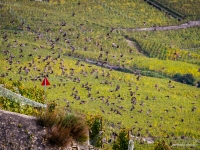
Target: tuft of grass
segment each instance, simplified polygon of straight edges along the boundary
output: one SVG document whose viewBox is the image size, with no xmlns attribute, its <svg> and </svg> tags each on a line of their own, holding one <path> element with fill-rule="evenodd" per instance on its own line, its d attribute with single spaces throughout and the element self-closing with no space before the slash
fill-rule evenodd
<svg viewBox="0 0 200 150">
<path fill-rule="evenodd" d="M 47 107 L 49 108 L 45 109 L 45 111 L 38 114 L 37 119 L 37 123 L 42 126 L 47 127 L 51 127 L 58 123 L 59 121 L 59 119 L 58 112 L 54 110 L 55 111 L 51 111 L 49 109 L 51 108 Z"/>
<path fill-rule="evenodd" d="M 46 137 L 48 140 L 50 144 L 59 146 L 64 147 L 66 146 L 74 140 L 83 143 L 81 142 L 85 142 L 88 138 L 88 134 L 87 126 L 84 119 L 82 117 L 71 114 L 60 113 L 59 114 L 57 110 L 50 111 L 48 107 L 45 111 L 38 116 L 38 123 L 43 126 L 46 127 L 47 127 L 48 131 Z"/>
<path fill-rule="evenodd" d="M 87 127 L 85 121 L 82 117 L 73 115 L 71 114 L 67 114 L 63 119 L 62 121 L 61 119 L 62 126 L 68 129 L 70 129 L 70 133 L 74 140 L 81 142 L 82 142 L 86 141 L 88 137 L 87 136 Z"/>
<path fill-rule="evenodd" d="M 49 130 L 49 132 L 47 134 L 47 138 L 50 144 L 51 143 L 53 145 L 54 145 L 63 146 L 61 147 L 67 146 L 73 139 L 71 135 L 70 137 L 70 128 L 66 128 L 61 125 L 62 124 L 58 124 L 54 126 Z"/>
</svg>

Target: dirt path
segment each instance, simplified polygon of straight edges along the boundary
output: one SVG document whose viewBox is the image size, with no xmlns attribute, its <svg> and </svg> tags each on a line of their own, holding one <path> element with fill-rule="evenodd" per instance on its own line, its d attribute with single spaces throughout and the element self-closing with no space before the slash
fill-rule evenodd
<svg viewBox="0 0 200 150">
<path fill-rule="evenodd" d="M 180 25 L 174 26 L 168 26 L 158 27 L 142 28 L 117 28 L 113 30 L 121 30 L 136 31 L 153 31 L 168 30 L 176 30 L 180 29 L 189 28 L 193 27 L 200 26 L 200 20 L 196 20 L 198 21 L 190 21 L 186 23 Z"/>
<path fill-rule="evenodd" d="M 138 55 L 139 54 L 142 52 L 142 48 L 135 42 L 129 39 L 126 39 L 126 41 L 129 47 L 134 48 L 138 51 L 136 51 Z"/>
<path fill-rule="evenodd" d="M 128 39 L 126 39 L 126 41 L 128 45 L 128 46 L 138 49 L 133 41 L 132 41 Z"/>
</svg>

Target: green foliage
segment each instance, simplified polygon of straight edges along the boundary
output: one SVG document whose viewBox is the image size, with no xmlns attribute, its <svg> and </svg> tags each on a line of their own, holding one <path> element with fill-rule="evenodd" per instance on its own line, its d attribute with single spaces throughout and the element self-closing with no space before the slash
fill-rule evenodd
<svg viewBox="0 0 200 150">
<path fill-rule="evenodd" d="M 1 109 L 9 111 L 23 114 L 30 115 L 34 116 L 38 114 L 39 110 L 39 108 L 33 108 L 30 106 L 22 105 L 6 98 L 2 97 L 0 97 L 0 107 Z"/>
<path fill-rule="evenodd" d="M 200 81 L 197 81 L 197 87 L 200 88 Z"/>
<path fill-rule="evenodd" d="M 176 81 L 180 81 L 178 80 L 182 78 L 182 77 L 183 76 L 179 73 L 175 74 L 173 77 Z M 182 80 L 181 81 L 182 83 Z"/>
<path fill-rule="evenodd" d="M 50 112 L 53 112 L 56 108 L 57 104 L 53 101 L 54 102 L 48 103 L 48 109 L 46 109 Z"/>
<path fill-rule="evenodd" d="M 163 140 L 164 141 L 160 141 L 156 143 L 154 150 L 171 150 L 171 148 L 167 145 L 165 141 Z"/>
<path fill-rule="evenodd" d="M 4 83 L 4 87 L 14 92 L 16 92 L 20 94 L 25 97 L 40 103 L 43 103 L 44 105 L 45 98 L 44 94 L 45 96 L 44 90 L 37 87 L 38 86 L 30 87 L 24 87 L 24 83 L 23 85 L 20 81 L 14 81 L 10 83 L 12 84 L 7 84 L 7 83 L 5 84 L 6 83 L 2 80 L 0 81 L 3 83 Z"/>
<path fill-rule="evenodd" d="M 49 0 L 49 3 L 52 4 L 64 4 L 65 2 L 65 0 Z"/>
<path fill-rule="evenodd" d="M 186 74 L 182 75 L 179 73 L 176 74 L 172 77 L 176 80 L 175 81 L 188 84 L 193 85 L 194 85 L 194 82 L 195 80 L 192 74 Z"/>
<path fill-rule="evenodd" d="M 44 105 L 45 99 L 44 94 L 45 96 L 44 90 L 42 90 L 35 86 L 36 87 L 24 88 L 21 86 L 18 87 L 18 88 L 21 95 L 23 95 L 23 96 L 31 99 L 37 101 L 35 102 L 43 103 Z"/>
<path fill-rule="evenodd" d="M 18 81 L 14 81 L 9 84 L 10 83 L 5 83 L 5 81 L 1 79 L 0 81 L 4 86 L 6 88 L 14 92 L 19 93 L 23 96 L 29 98 L 34 98 L 32 99 L 38 102 L 40 102 L 45 101 L 43 100 L 43 96 L 44 92 L 36 87 L 30 88 L 25 88 L 23 84 L 22 83 Z M 40 108 L 34 108 L 30 106 L 26 106 L 26 105 L 15 102 L 9 99 L 4 97 L 0 97 L 0 108 L 6 110 L 19 113 L 30 115 L 37 115 L 38 112 Z"/>
<path fill-rule="evenodd" d="M 154 77 L 159 78 L 168 78 L 166 76 L 158 72 L 150 71 L 141 71 L 141 73 L 140 74 L 144 76 Z"/>
<path fill-rule="evenodd" d="M 129 139 L 127 133 L 127 131 L 125 130 L 121 130 L 117 138 L 117 139 L 113 144 L 113 148 L 112 146 L 113 150 L 123 150 L 128 149 L 128 145 Z"/>
<path fill-rule="evenodd" d="M 13 86 L 18 87 L 22 87 L 23 86 L 21 82 L 19 81 L 13 81 L 12 84 Z"/>
<path fill-rule="evenodd" d="M 88 124 L 90 128 L 89 136 L 91 144 L 95 146 L 96 147 L 100 147 L 101 145 L 101 143 L 102 135 L 100 135 L 101 127 L 102 129 L 101 124 L 102 126 L 101 119 L 103 117 L 101 117 L 97 115 L 95 116 L 94 116 L 90 118 L 87 119 Z"/>
</svg>

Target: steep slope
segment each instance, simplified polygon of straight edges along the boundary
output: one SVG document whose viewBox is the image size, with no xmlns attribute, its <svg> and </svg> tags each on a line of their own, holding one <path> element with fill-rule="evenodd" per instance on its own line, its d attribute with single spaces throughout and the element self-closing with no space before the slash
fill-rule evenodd
<svg viewBox="0 0 200 150">
<path fill-rule="evenodd" d="M 120 1 L 111 2 L 113 1 L 104 1 L 100 3 L 97 1 L 82 1 L 79 5 L 78 1 L 69 1 L 62 5 L 57 5 L 45 3 L 33 2 L 4 4 L 5 9 L 8 9 L 12 15 L 17 21 L 6 22 L 1 30 L 2 34 L 1 43 L 0 64 L 1 78 L 7 82 L 19 80 L 24 83 L 27 87 L 40 86 L 42 81 L 45 76 L 49 79 L 51 85 L 46 88 L 47 94 L 46 102 L 56 102 L 59 108 L 69 112 L 76 112 L 83 113 L 87 115 L 96 114 L 103 115 L 105 135 L 109 140 L 113 131 L 117 131 L 124 127 L 132 130 L 134 135 L 155 137 L 159 138 L 164 137 L 170 137 L 170 141 L 178 137 L 196 138 L 200 137 L 198 131 L 200 123 L 199 114 L 200 100 L 200 95 L 199 88 L 176 82 L 169 78 L 178 73 L 184 74 L 189 73 L 193 74 L 196 79 L 200 78 L 199 65 L 186 62 L 170 60 L 160 60 L 156 58 L 149 58 L 143 53 L 144 49 L 143 44 L 148 37 L 146 32 L 138 33 L 130 33 L 113 30 L 121 25 L 121 27 L 136 27 L 153 26 L 155 21 L 160 25 L 175 25 L 182 22 L 171 21 L 165 18 L 162 21 L 163 14 L 157 11 L 141 1 L 136 0 L 132 2 L 126 2 L 122 7 Z M 136 47 L 130 47 L 125 38 L 127 34 L 129 38 L 135 37 L 137 44 L 142 45 L 139 53 Z M 141 75 L 141 70 L 149 71 L 161 74 L 162 79 L 144 76 Z M 115 71 L 112 67 L 108 69 L 85 62 L 95 62 L 99 65 L 116 66 L 124 72 Z M 156 42 L 157 41 L 155 32 L 150 33 Z M 137 13 L 138 20 L 132 20 Z M 145 26 L 144 18 L 149 20 Z M 149 18 L 144 17 L 148 11 Z M 133 13 L 132 8 L 138 8 Z M 132 72 L 122 73 L 132 69 Z M 154 17 L 156 13 L 159 13 L 158 17 Z M 116 13 L 120 10 L 124 10 L 120 13 Z M 151 47 L 146 43 L 146 47 Z M 139 17 L 141 13 L 141 20 Z"/>
</svg>

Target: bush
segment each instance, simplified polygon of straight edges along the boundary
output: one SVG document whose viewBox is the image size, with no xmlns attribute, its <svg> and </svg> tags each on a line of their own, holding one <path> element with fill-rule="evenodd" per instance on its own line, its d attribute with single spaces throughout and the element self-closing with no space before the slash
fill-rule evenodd
<svg viewBox="0 0 200 150">
<path fill-rule="evenodd" d="M 78 116 L 70 115 L 72 114 L 67 114 L 63 120 L 61 122 L 63 127 L 69 129 L 70 129 L 70 133 L 74 140 L 75 139 L 77 141 L 82 142 L 86 141 L 88 137 L 87 134 L 88 133 L 85 121 L 84 119 Z"/>
<path fill-rule="evenodd" d="M 164 140 L 163 141 L 159 141 L 155 146 L 154 150 L 171 150 L 171 148 L 166 144 Z"/>
<path fill-rule="evenodd" d="M 71 135 L 70 137 L 70 130 L 71 129 L 67 128 L 64 127 L 60 124 L 57 125 L 52 127 L 48 134 L 47 133 L 47 138 L 50 144 L 51 143 L 53 145 L 63 146 L 67 146 L 73 139 Z"/>
<path fill-rule="evenodd" d="M 118 140 L 114 142 L 113 146 L 113 150 L 124 150 L 128 149 L 128 145 L 129 139 L 126 131 L 124 130 L 122 130 L 122 132 L 121 130 L 117 139 Z"/>
<path fill-rule="evenodd" d="M 51 127 L 56 124 L 58 124 L 59 120 L 58 112 L 56 111 L 50 111 L 52 110 L 48 107 L 47 107 L 44 112 L 39 113 L 37 117 L 37 123 L 42 126 L 47 127 Z"/>
<path fill-rule="evenodd" d="M 175 81 L 188 84 L 190 85 L 194 85 L 194 82 L 195 80 L 192 74 L 186 74 L 182 75 L 179 73 L 178 73 L 174 75 L 173 78 Z"/>
<path fill-rule="evenodd" d="M 200 81 L 198 81 L 197 84 L 197 88 L 200 88 Z"/>
<path fill-rule="evenodd" d="M 47 108 L 45 112 L 41 113 L 42 114 L 38 116 L 38 123 L 43 126 L 48 127 L 48 131 L 46 137 L 51 144 L 63 147 L 68 145 L 73 140 L 80 142 L 83 142 L 87 140 L 88 138 L 87 132 L 88 133 L 87 127 L 85 121 L 82 117 L 76 116 L 71 114 L 59 113 L 55 110 L 52 111 L 51 109 Z"/>
<path fill-rule="evenodd" d="M 102 135 L 99 134 L 102 128 L 101 126 L 102 124 L 101 120 L 102 122 L 101 116 L 97 115 L 94 115 L 88 119 L 87 118 L 87 122 L 90 128 L 90 135 L 89 133 L 90 140 L 90 144 L 96 147 L 100 147 L 102 144 L 101 145 Z"/>
</svg>

